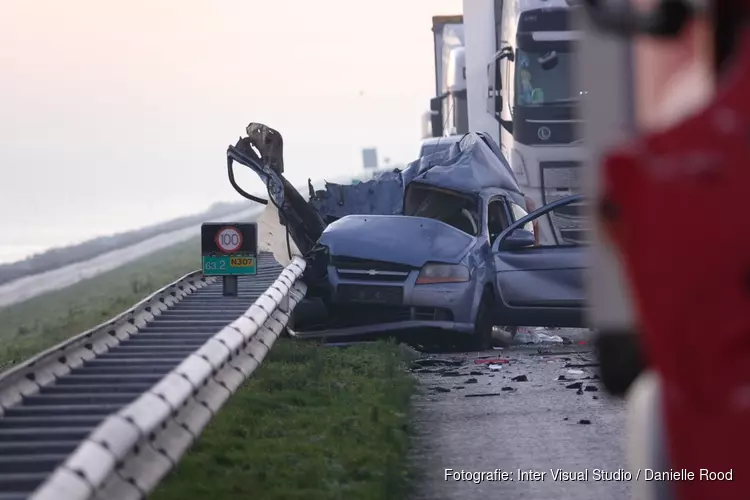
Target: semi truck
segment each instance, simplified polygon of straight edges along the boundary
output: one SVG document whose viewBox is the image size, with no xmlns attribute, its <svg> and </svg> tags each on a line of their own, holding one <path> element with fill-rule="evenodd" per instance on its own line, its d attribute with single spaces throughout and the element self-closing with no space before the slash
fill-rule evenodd
<svg viewBox="0 0 750 500">
<path fill-rule="evenodd" d="M 429 126 L 424 127 L 424 137 L 444 137 L 473 131 L 488 133 L 499 146 L 525 193 L 537 207 L 581 191 L 581 166 L 584 158 L 578 114 L 580 103 L 587 93 L 573 78 L 573 52 L 580 33 L 571 26 L 575 0 L 464 0 L 462 16 L 434 16 L 436 97 L 430 101 Z M 539 223 L 540 239 L 542 244 L 568 244 L 586 241 L 588 232 L 581 202 L 552 211 Z"/>
</svg>

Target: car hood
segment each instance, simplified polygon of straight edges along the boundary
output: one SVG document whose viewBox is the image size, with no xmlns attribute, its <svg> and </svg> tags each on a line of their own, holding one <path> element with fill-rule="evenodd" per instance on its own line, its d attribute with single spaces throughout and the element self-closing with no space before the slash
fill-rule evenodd
<svg viewBox="0 0 750 500">
<path fill-rule="evenodd" d="M 369 215 L 349 215 L 329 225 L 324 231 L 318 243 L 327 246 L 331 255 L 399 263 L 419 267 L 430 261 L 450 263 L 459 263 L 470 247 L 477 239 L 443 222 L 427 218 L 407 216 Z"/>
</svg>

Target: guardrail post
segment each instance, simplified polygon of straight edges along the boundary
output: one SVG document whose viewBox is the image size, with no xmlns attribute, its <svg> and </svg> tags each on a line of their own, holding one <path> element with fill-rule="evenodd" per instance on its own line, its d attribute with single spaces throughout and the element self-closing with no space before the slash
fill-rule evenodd
<svg viewBox="0 0 750 500">
<path fill-rule="evenodd" d="M 229 296 L 234 297 L 238 296 L 238 281 L 237 276 L 223 276 L 222 283 L 222 292 L 223 296 Z"/>
</svg>

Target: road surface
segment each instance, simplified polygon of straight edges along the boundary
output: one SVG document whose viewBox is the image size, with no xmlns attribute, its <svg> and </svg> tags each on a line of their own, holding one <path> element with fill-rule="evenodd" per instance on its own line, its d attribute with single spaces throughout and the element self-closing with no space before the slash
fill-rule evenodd
<svg viewBox="0 0 750 500">
<path fill-rule="evenodd" d="M 433 356 L 438 361 L 423 361 L 426 366 L 412 365 L 420 383 L 420 391 L 415 401 L 413 423 L 415 429 L 412 462 L 416 470 L 414 500 L 497 499 L 615 500 L 629 498 L 628 481 L 596 480 L 595 470 L 617 471 L 626 468 L 623 445 L 625 417 L 624 403 L 607 397 L 598 379 L 596 361 L 586 337 L 573 335 L 571 345 L 525 345 L 479 353 Z M 446 468 L 458 473 L 503 470 L 507 475 L 504 481 L 485 480 L 476 482 L 446 478 Z M 558 468 L 566 472 L 588 472 L 588 481 L 556 480 L 552 475 Z M 489 357 L 508 360 L 493 371 L 485 364 L 476 364 L 476 359 Z M 518 469 L 534 473 L 520 478 Z M 525 376 L 528 381 L 513 381 L 516 376 Z M 567 387 L 580 382 L 581 390 Z M 455 362 L 455 366 L 439 364 L 444 361 Z M 489 479 L 501 479 L 500 472 Z"/>
<path fill-rule="evenodd" d="M 45 293 L 61 289 L 111 270 L 154 252 L 200 235 L 200 225 L 188 228 L 160 235 L 130 246 L 106 253 L 89 260 L 65 266 L 54 270 L 25 277 L 0 285 L 0 307 L 4 307 L 21 302 Z M 254 219 L 263 211 L 264 206 L 258 205 L 234 214 L 212 219 L 214 222 Z"/>
</svg>

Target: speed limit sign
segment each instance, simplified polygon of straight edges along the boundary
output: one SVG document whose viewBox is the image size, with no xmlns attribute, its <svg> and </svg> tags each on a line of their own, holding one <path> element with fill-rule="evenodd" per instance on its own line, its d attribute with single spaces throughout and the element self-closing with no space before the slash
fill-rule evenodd
<svg viewBox="0 0 750 500">
<path fill-rule="evenodd" d="M 241 232 L 235 227 L 228 226 L 221 229 L 216 235 L 215 241 L 218 248 L 225 253 L 231 253 L 235 252 L 241 248 L 243 240 Z"/>
</svg>

